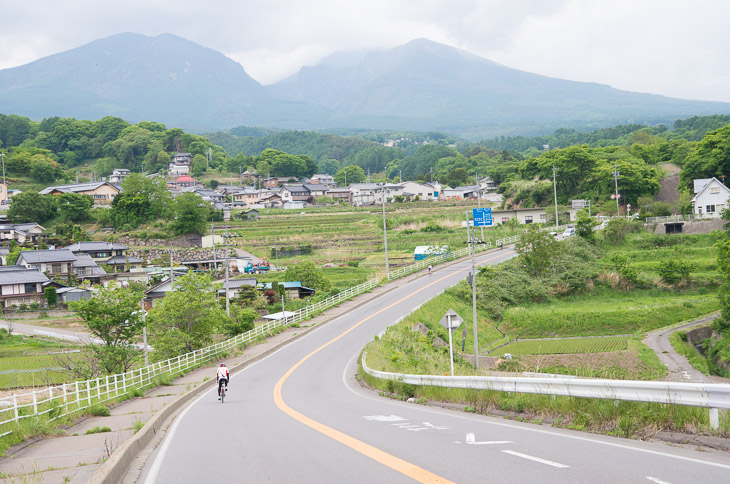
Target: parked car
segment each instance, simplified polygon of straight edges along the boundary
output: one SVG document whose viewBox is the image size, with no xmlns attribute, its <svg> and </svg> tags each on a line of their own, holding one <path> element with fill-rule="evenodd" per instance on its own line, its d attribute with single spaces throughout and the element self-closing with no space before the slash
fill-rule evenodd
<svg viewBox="0 0 730 484">
<path fill-rule="evenodd" d="M 575 228 L 571 227 L 567 228 L 566 228 L 562 235 L 563 235 L 563 239 L 564 238 L 570 237 L 575 235 Z"/>
</svg>

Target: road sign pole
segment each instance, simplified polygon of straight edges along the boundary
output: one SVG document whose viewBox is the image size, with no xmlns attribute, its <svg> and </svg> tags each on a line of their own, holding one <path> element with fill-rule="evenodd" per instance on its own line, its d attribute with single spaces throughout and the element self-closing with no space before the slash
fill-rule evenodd
<svg viewBox="0 0 730 484">
<path fill-rule="evenodd" d="M 454 369 L 453 346 L 452 340 L 451 319 L 451 315 L 447 314 L 448 327 L 447 330 L 449 334 L 449 342 L 450 364 L 451 371 L 450 375 L 454 377 Z"/>
<path fill-rule="evenodd" d="M 468 209 L 466 213 L 467 223 L 467 230 L 471 247 L 472 263 L 472 286 L 473 320 L 474 357 L 475 370 L 479 370 L 478 351 L 478 340 L 477 321 L 476 298 L 476 282 L 475 259 L 475 250 L 473 241 L 469 233 L 469 216 Z"/>
</svg>

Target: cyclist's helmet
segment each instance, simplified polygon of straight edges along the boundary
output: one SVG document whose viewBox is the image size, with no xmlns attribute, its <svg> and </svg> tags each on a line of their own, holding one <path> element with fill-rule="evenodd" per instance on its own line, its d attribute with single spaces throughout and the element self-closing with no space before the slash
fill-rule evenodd
<svg viewBox="0 0 730 484">
<path fill-rule="evenodd" d="M 227 365 L 225 363 L 221 363 L 220 365 L 221 367 L 225 367 Z"/>
</svg>

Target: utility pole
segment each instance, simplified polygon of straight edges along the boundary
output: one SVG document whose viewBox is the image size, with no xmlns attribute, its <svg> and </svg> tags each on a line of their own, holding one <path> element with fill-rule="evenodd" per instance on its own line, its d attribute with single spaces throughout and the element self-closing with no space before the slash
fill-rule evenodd
<svg viewBox="0 0 730 484">
<path fill-rule="evenodd" d="M 473 234 L 473 228 L 470 234 L 469 221 L 469 213 L 467 209 L 466 214 L 466 219 L 468 242 L 471 246 L 472 266 L 471 272 L 472 276 L 472 288 L 473 322 L 473 329 L 475 368 L 478 372 L 479 365 L 478 356 L 478 342 L 477 319 L 476 294 L 476 286 L 475 253 Z"/>
<path fill-rule="evenodd" d="M 477 191 L 478 207 L 481 208 L 481 202 L 480 204 L 481 195 L 481 191 L 478 180 L 478 174 L 475 173 L 475 178 Z M 484 227 L 480 225 L 481 233 L 481 240 L 483 241 L 485 240 L 484 235 Z"/>
<path fill-rule="evenodd" d="M 368 167 L 367 182 L 369 184 L 371 180 L 370 179 L 370 170 Z"/>
<path fill-rule="evenodd" d="M 399 183 L 402 183 L 402 170 L 399 170 Z"/>
<path fill-rule="evenodd" d="M 382 188 L 382 211 L 384 230 L 384 238 L 385 258 L 386 274 L 386 278 L 389 279 L 389 264 L 388 257 L 387 234 L 387 228 L 385 210 L 385 183 L 383 183 Z"/>
<path fill-rule="evenodd" d="M 615 193 L 617 209 L 617 217 L 619 214 L 619 197 L 617 181 L 619 177 L 620 172 L 617 169 L 616 161 L 614 161 L 614 169 L 613 173 L 615 182 Z"/>
<path fill-rule="evenodd" d="M 225 238 L 226 240 L 225 268 L 225 292 L 226 312 L 228 317 L 230 317 L 229 296 L 229 245 L 228 226 L 226 226 Z"/>
<path fill-rule="evenodd" d="M 4 160 L 5 156 L 5 153 L 1 151 L 0 156 L 2 159 L 3 180 L 3 184 L 6 185 L 5 168 Z"/>
<path fill-rule="evenodd" d="M 555 209 L 555 214 L 556 220 L 555 219 L 556 230 L 559 226 L 558 209 L 557 199 L 556 182 L 556 174 L 557 170 L 554 164 L 553 164 L 552 168 L 553 174 L 554 193 Z"/>
<path fill-rule="evenodd" d="M 430 180 L 432 184 L 433 182 L 433 168 L 430 168 Z"/>
<path fill-rule="evenodd" d="M 242 165 L 239 165 L 239 188 L 242 187 Z"/>
<path fill-rule="evenodd" d="M 209 146 L 208 150 L 207 163 L 206 168 L 209 169 L 209 165 L 211 160 L 212 160 L 212 150 Z"/>
</svg>

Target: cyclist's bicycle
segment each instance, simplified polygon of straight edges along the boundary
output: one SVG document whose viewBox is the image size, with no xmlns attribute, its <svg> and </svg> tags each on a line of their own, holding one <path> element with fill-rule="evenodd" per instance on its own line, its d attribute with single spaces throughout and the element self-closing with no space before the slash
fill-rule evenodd
<svg viewBox="0 0 730 484">
<path fill-rule="evenodd" d="M 224 400 L 227 392 L 227 388 L 224 384 L 220 389 L 220 399 L 221 403 L 224 403 Z"/>
</svg>

